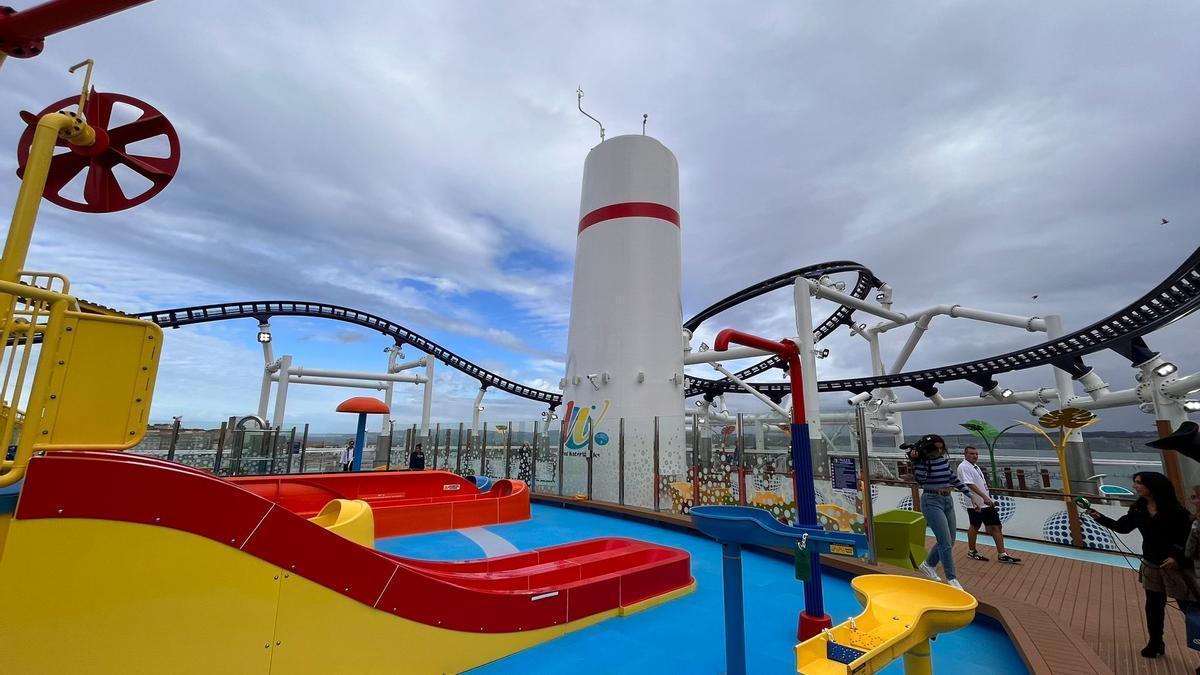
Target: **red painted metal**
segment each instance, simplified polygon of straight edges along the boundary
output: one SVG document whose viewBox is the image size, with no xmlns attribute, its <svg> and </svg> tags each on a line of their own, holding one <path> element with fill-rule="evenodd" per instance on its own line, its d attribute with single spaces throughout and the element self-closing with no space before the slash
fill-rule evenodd
<svg viewBox="0 0 1200 675">
<path fill-rule="evenodd" d="M 636 217 L 654 218 L 667 221 L 679 227 L 680 219 L 678 212 L 671 208 L 660 204 L 648 202 L 629 202 L 610 205 L 599 208 L 585 215 L 579 222 L 578 233 L 582 233 L 587 228 L 598 223 L 619 218 Z"/>
<path fill-rule="evenodd" d="M 528 520 L 530 516 L 529 489 L 522 481 L 499 480 L 488 492 L 480 492 L 473 482 L 455 474 L 443 471 L 404 471 L 400 472 L 363 472 L 286 476 L 234 477 L 230 481 L 305 517 L 315 516 L 332 498 L 360 499 L 369 503 L 374 511 L 377 537 L 386 537 Z"/>
<path fill-rule="evenodd" d="M 41 54 L 45 37 L 104 17 L 117 12 L 145 3 L 150 0 L 53 0 L 21 11 L 8 7 L 0 6 L 0 51 L 15 58 L 29 58 Z"/>
<path fill-rule="evenodd" d="M 801 374 L 802 368 L 799 356 L 799 349 L 795 343 L 786 339 L 775 341 L 732 329 L 724 329 L 717 334 L 714 343 L 714 351 L 726 351 L 731 342 L 754 348 L 772 352 L 783 358 L 788 365 L 792 400 L 792 424 L 806 424 L 805 409 Z"/>
<path fill-rule="evenodd" d="M 92 452 L 54 452 L 31 460 L 16 519 L 69 518 L 101 519 L 172 528 L 205 537 L 240 550 L 367 605 L 413 620 L 447 629 L 491 633 L 520 631 L 558 625 L 679 589 L 691 583 L 689 554 L 682 550 L 620 538 L 589 540 L 490 559 L 450 563 L 404 559 L 355 544 L 236 484 L 184 466 L 134 455 Z"/>
<path fill-rule="evenodd" d="M 72 210 L 92 213 L 108 213 L 131 208 L 152 198 L 167 186 L 177 172 L 180 160 L 180 146 L 178 134 L 163 114 L 149 104 L 132 97 L 114 93 L 96 92 L 93 88 L 83 113 L 96 132 L 96 143 L 89 147 L 75 146 L 60 139 L 57 145 L 71 150 L 53 157 L 44 193 L 46 199 L 58 205 Z M 73 107 L 79 101 L 77 96 L 58 101 L 37 114 L 22 111 L 21 116 L 28 126 L 19 141 L 17 174 L 22 177 L 38 120 L 44 115 Z M 132 197 L 126 193 L 112 170 L 116 165 L 122 165 L 150 181 L 150 186 Z M 167 157 L 159 157 L 136 154 L 128 149 L 129 144 L 164 136 L 170 149 Z M 135 120 L 114 128 L 109 127 L 115 103 L 126 104 L 139 110 L 141 115 Z M 85 171 L 86 179 L 83 189 L 83 202 L 63 196 L 62 191 L 74 178 Z"/>
</svg>

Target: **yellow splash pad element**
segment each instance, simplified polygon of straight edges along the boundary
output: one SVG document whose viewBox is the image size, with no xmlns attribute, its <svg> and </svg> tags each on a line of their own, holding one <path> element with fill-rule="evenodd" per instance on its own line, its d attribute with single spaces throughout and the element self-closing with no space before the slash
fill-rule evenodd
<svg viewBox="0 0 1200 675">
<path fill-rule="evenodd" d="M 967 626 L 974 618 L 977 602 L 970 594 L 947 585 L 923 579 L 896 575 L 864 575 L 852 579 L 851 586 L 865 610 L 859 615 L 796 646 L 797 672 L 806 675 L 869 675 L 880 671 L 897 657 L 904 656 L 906 675 L 929 675 L 932 671 L 929 637 Z"/>
</svg>

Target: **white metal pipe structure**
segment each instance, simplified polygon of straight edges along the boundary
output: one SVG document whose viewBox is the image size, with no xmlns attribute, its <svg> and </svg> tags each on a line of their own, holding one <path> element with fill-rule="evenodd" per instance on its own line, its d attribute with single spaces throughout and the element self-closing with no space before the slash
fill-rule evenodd
<svg viewBox="0 0 1200 675">
<path fill-rule="evenodd" d="M 1097 373 L 1092 369 L 1077 379 L 1084 388 L 1086 394 L 1094 400 L 1099 400 L 1110 393 L 1108 384 L 1104 382 Z"/>
<path fill-rule="evenodd" d="M 432 360 L 432 357 L 427 356 L 417 360 L 403 364 L 396 365 L 393 361 L 389 366 L 388 373 L 397 373 L 402 371 L 426 366 L 428 362 Z"/>
<path fill-rule="evenodd" d="M 286 405 L 286 399 L 290 377 L 288 377 L 292 360 L 292 356 L 286 354 L 279 359 L 279 366 L 274 414 L 271 420 L 271 426 L 282 429 Z"/>
<path fill-rule="evenodd" d="M 915 348 L 927 329 L 932 318 L 932 315 L 923 315 L 916 321 L 913 329 L 900 353 L 894 362 L 889 372 L 891 374 L 896 374 L 900 372 L 907 362 Z M 873 352 L 877 351 L 877 335 L 873 334 L 875 348 Z"/>
<path fill-rule="evenodd" d="M 375 373 L 307 368 L 297 366 L 289 369 L 290 373 L 302 377 L 320 377 L 377 381 L 410 383 L 419 384 L 425 382 L 425 377 L 418 375 L 407 375 L 383 373 Z"/>
<path fill-rule="evenodd" d="M 736 384 L 761 401 L 786 419 L 790 419 L 790 414 L 783 408 L 777 404 L 768 397 L 755 389 L 719 363 L 713 363 L 712 367 L 720 372 Z"/>
<path fill-rule="evenodd" d="M 773 355 L 773 352 L 746 347 L 736 347 L 723 351 L 710 350 L 706 351 L 693 351 L 684 357 L 684 365 L 690 365 L 723 361 L 729 361 L 739 359 Z"/>
<path fill-rule="evenodd" d="M 1063 452 L 1068 472 L 1073 476 L 1072 482 L 1096 474 L 1094 463 L 1085 443 L 1082 431 L 1075 431 Z M 1070 406 L 1070 401 L 1075 397 L 1074 382 L 1069 372 L 1054 367 L 1054 373 L 1059 410 Z M 1061 315 L 1049 315 L 1043 319 L 1047 336 L 1051 340 L 1060 338 L 1066 335 Z M 1094 483 L 1079 481 L 1081 490 L 1099 489 Z M 1112 396 L 1105 386 L 1103 396 Z M 1100 402 L 1100 396 L 1094 396 L 1093 401 Z"/>
<path fill-rule="evenodd" d="M 486 387 L 481 387 L 478 392 L 473 405 L 473 414 L 471 430 L 473 439 L 478 429 L 480 415 L 483 410 L 482 401 L 486 391 Z"/>
<path fill-rule="evenodd" d="M 1161 357 L 1157 356 L 1139 366 L 1143 382 L 1149 382 L 1156 421 L 1156 426 L 1160 437 L 1165 436 L 1177 429 L 1188 417 L 1181 400 L 1170 394 L 1170 387 L 1178 380 L 1173 372 L 1166 375 L 1160 375 L 1154 371 L 1165 362 Z M 1164 473 L 1174 479 L 1173 473 L 1177 470 L 1180 483 L 1177 488 L 1186 492 L 1188 487 L 1200 483 L 1200 463 L 1189 461 L 1179 462 L 1177 453 L 1168 450 L 1163 452 Z"/>
<path fill-rule="evenodd" d="M 959 305 L 947 305 L 943 304 L 908 315 L 900 314 L 901 318 L 879 324 L 869 329 L 875 333 L 882 333 L 919 320 L 923 317 L 932 317 L 938 315 L 943 315 L 955 318 L 964 318 L 1001 325 L 1022 328 L 1030 332 L 1039 332 L 1047 330 L 1045 320 L 1040 317 L 1026 317 L 963 307 Z"/>
<path fill-rule="evenodd" d="M 1013 404 L 1021 406 L 1024 402 L 1045 406 L 1037 397 L 1039 392 L 1055 392 L 1051 389 L 1016 392 L 1008 399 L 982 398 L 974 396 L 941 399 L 941 405 L 935 405 L 931 400 L 885 403 L 881 410 L 889 413 L 923 411 L 939 409 L 964 408 Z M 1070 402 L 1070 406 L 1094 410 L 1133 405 L 1140 402 L 1137 388 L 1132 388 L 1111 393 L 1098 402 L 1082 396 Z"/>
<path fill-rule="evenodd" d="M 387 389 L 388 383 L 379 381 L 375 382 L 371 382 L 359 380 L 342 380 L 331 378 L 321 378 L 307 377 L 301 378 L 294 376 L 289 376 L 289 385 L 298 385 L 333 386 L 384 391 Z M 279 382 L 279 373 L 270 375 L 271 382 Z"/>
<path fill-rule="evenodd" d="M 901 325 L 908 322 L 908 317 L 904 314 L 887 310 L 853 296 L 822 285 L 810 279 L 799 277 L 796 283 L 809 286 L 811 294 L 819 298 L 834 301 L 844 306 L 851 307 L 869 314 L 883 318 Z"/>
<path fill-rule="evenodd" d="M 423 360 L 425 361 L 425 378 L 422 407 L 421 428 L 420 434 L 423 438 L 427 436 L 430 423 L 431 407 L 433 393 L 434 377 L 434 367 L 435 359 L 430 356 L 426 356 Z"/>
<path fill-rule="evenodd" d="M 1200 390 L 1200 373 L 1196 373 L 1188 376 L 1178 378 L 1171 382 L 1165 384 L 1164 387 L 1167 393 L 1179 396 L 1185 396 L 1193 391 Z"/>
<path fill-rule="evenodd" d="M 799 356 L 802 368 L 802 391 L 804 400 L 805 418 L 808 422 L 810 444 L 816 453 L 817 466 L 824 466 L 826 462 L 826 453 L 820 426 L 820 408 L 817 381 L 815 348 L 811 301 L 811 290 L 809 284 L 795 283 L 793 289 L 795 318 L 799 344 Z"/>
</svg>

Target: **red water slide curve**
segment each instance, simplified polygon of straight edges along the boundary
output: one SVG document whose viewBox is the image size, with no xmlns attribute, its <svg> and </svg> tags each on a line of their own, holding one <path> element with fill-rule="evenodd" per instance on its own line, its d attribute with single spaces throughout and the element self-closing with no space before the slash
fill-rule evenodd
<svg viewBox="0 0 1200 675">
<path fill-rule="evenodd" d="M 32 459 L 15 513 L 15 519 L 64 518 L 104 519 L 184 531 L 235 548 L 376 609 L 425 624 L 453 630 L 490 633 L 524 631 L 558 625 L 662 595 L 691 585 L 690 558 L 686 551 L 628 539 L 594 539 L 483 560 L 456 562 L 428 562 L 393 556 L 356 544 L 249 490 L 196 469 L 142 456 L 101 452 L 54 452 Z"/>
</svg>

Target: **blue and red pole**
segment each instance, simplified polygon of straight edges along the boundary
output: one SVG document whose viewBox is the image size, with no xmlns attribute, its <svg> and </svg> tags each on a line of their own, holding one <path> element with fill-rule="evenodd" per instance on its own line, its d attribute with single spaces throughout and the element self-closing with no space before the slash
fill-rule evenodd
<svg viewBox="0 0 1200 675">
<path fill-rule="evenodd" d="M 805 412 L 801 365 L 798 346 L 790 340 L 775 341 L 727 328 L 717 335 L 714 345 L 715 351 L 726 351 L 730 342 L 775 353 L 788 363 L 792 401 L 791 454 L 796 508 L 797 526 L 818 527 L 812 469 L 811 446 Z M 805 605 L 798 619 L 797 638 L 802 641 L 820 633 L 824 629 L 832 627 L 832 618 L 824 612 L 821 567 L 815 547 L 808 552 L 811 573 L 808 581 L 804 582 Z"/>
</svg>

